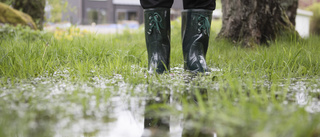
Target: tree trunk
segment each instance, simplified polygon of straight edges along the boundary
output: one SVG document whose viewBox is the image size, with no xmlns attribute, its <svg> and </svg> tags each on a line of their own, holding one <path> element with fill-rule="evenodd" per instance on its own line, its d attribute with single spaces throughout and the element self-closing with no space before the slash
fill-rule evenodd
<svg viewBox="0 0 320 137">
<path fill-rule="evenodd" d="M 286 10 L 280 5 L 285 1 L 271 0 L 222 0 L 223 14 L 223 25 L 221 30 L 217 38 L 225 38 L 230 40 L 235 43 L 238 43 L 246 47 L 252 47 L 260 44 L 267 43 L 274 40 L 279 35 L 290 34 L 294 34 L 298 36 L 293 25 L 286 14 Z"/>
<path fill-rule="evenodd" d="M 298 0 L 283 0 L 281 1 L 281 5 L 286 11 L 286 13 L 291 23 L 295 26 L 296 21 L 295 23 L 295 21 L 297 13 L 298 5 Z"/>
<path fill-rule="evenodd" d="M 43 28 L 44 16 L 45 12 L 44 10 L 46 1 L 44 0 L 14 0 L 13 5 L 14 8 L 20 10 L 21 10 L 25 13 L 29 14 L 35 22 L 38 28 L 38 29 L 42 30 Z"/>
</svg>

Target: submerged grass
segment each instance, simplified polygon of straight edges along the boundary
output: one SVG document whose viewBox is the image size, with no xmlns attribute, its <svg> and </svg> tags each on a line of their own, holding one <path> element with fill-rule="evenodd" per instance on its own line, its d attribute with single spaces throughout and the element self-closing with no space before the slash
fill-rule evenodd
<svg viewBox="0 0 320 137">
<path fill-rule="evenodd" d="M 262 46 L 251 49 L 240 48 L 226 41 L 218 41 L 214 39 L 217 32 L 213 28 L 207 58 L 207 65 L 214 70 L 208 76 L 193 76 L 183 71 L 183 61 L 181 41 L 179 30 L 179 21 L 172 23 L 171 72 L 163 75 L 148 75 L 146 71 L 147 63 L 147 55 L 143 30 L 138 30 L 134 32 L 125 31 L 121 34 L 113 35 L 97 35 L 91 34 L 84 37 L 77 37 L 72 40 L 64 39 L 57 40 L 50 34 L 39 37 L 28 37 L 24 34 L 2 35 L 0 44 L 0 136 L 66 136 L 62 133 L 71 133 L 67 135 L 78 136 L 73 132 L 80 132 L 85 136 L 98 136 L 102 127 L 94 127 L 87 131 L 73 131 L 59 132 L 63 127 L 67 127 L 76 123 L 81 119 L 90 119 L 94 124 L 108 123 L 114 120 L 112 115 L 114 104 L 111 98 L 120 97 L 128 102 L 133 98 L 139 98 L 139 102 L 143 102 L 145 98 L 152 99 L 170 94 L 172 99 L 170 104 L 157 104 L 150 107 L 158 115 L 183 115 L 185 119 L 185 129 L 196 131 L 216 132 L 218 136 L 268 137 L 289 136 L 306 136 L 313 137 L 320 136 L 320 111 L 319 106 L 320 90 L 320 55 L 320 38 L 316 36 L 301 41 L 291 40 L 277 40 L 268 46 Z M 68 123 L 61 127 L 61 122 L 67 118 Z"/>
</svg>

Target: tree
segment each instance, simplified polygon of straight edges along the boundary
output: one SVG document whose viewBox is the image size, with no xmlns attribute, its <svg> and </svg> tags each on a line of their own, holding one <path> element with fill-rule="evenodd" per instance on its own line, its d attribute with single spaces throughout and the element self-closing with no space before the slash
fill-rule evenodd
<svg viewBox="0 0 320 137">
<path fill-rule="evenodd" d="M 46 1 L 44 0 L 13 0 L 12 7 L 13 5 L 13 8 L 20 10 L 25 13 L 29 14 L 35 22 L 38 28 L 38 29 L 42 30 L 43 28 L 44 16 L 45 12 L 44 10 Z"/>
<path fill-rule="evenodd" d="M 278 35 L 291 34 L 298 36 L 297 32 L 295 30 L 294 25 L 290 21 L 286 13 L 287 11 L 291 11 L 291 9 L 289 10 L 290 5 L 298 1 L 296 0 L 235 0 L 222 0 L 223 20 L 223 25 L 221 30 L 217 38 L 225 38 L 230 40 L 235 43 L 239 43 L 246 47 L 250 47 L 261 44 L 271 41 L 275 40 Z M 283 6 L 287 3 L 287 7 Z M 295 13 L 291 15 L 295 17 Z"/>
<path fill-rule="evenodd" d="M 282 2 L 281 0 L 281 5 L 284 9 L 285 10 L 288 17 L 291 23 L 295 26 L 296 22 L 295 21 L 297 13 L 298 4 L 298 0 L 283 0 Z"/>
</svg>

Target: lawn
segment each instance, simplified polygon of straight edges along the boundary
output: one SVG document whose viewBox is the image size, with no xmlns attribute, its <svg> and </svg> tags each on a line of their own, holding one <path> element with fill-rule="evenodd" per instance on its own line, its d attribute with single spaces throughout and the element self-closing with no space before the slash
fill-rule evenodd
<svg viewBox="0 0 320 137">
<path fill-rule="evenodd" d="M 207 75 L 193 75 L 183 70 L 183 61 L 179 20 L 172 22 L 171 59 L 171 69 L 170 73 L 159 75 L 147 73 L 147 55 L 143 29 L 133 30 L 126 30 L 118 34 L 103 35 L 81 32 L 75 28 L 53 34 L 20 28 L 16 29 L 9 27 L 0 30 L 0 136 L 28 136 L 32 137 L 61 136 L 76 137 L 80 136 L 91 137 L 101 136 L 112 137 L 138 137 L 149 130 L 143 130 L 144 115 L 152 117 L 155 122 L 170 120 L 170 133 L 160 130 L 155 130 L 155 136 L 180 136 L 183 131 L 183 136 L 201 136 L 201 134 L 212 134 L 223 137 L 320 137 L 320 36 L 312 36 L 304 40 L 299 40 L 288 38 L 280 38 L 268 45 L 264 45 L 253 48 L 242 48 L 224 40 L 214 40 L 219 30 L 219 23 L 214 22 L 211 34 L 210 44 L 206 59 L 208 65 L 212 71 Z"/>
</svg>

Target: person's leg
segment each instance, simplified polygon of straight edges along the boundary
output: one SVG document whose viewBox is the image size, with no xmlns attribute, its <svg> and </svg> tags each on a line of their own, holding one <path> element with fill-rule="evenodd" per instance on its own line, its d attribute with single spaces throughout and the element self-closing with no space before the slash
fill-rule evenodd
<svg viewBox="0 0 320 137">
<path fill-rule="evenodd" d="M 183 0 L 183 3 L 184 9 L 201 9 L 214 10 L 216 6 L 216 0 Z"/>
<path fill-rule="evenodd" d="M 141 4 L 144 9 L 145 31 L 145 35 L 146 43 L 148 54 L 148 71 L 149 73 L 153 73 L 155 71 L 160 74 L 166 71 L 170 71 L 170 14 L 170 9 L 173 3 L 173 0 L 140 0 Z"/>
<path fill-rule="evenodd" d="M 158 8 L 171 8 L 173 3 L 173 0 L 140 0 L 140 3 L 143 8 L 143 9 Z"/>
<path fill-rule="evenodd" d="M 211 22 L 212 18 L 212 12 L 215 8 L 215 0 L 196 0 L 198 1 L 190 0 L 184 0 L 184 6 L 185 10 L 182 11 L 182 42 L 183 46 L 184 64 L 184 69 L 195 73 L 202 72 L 208 72 L 209 70 L 205 60 L 209 42 Z"/>
</svg>

